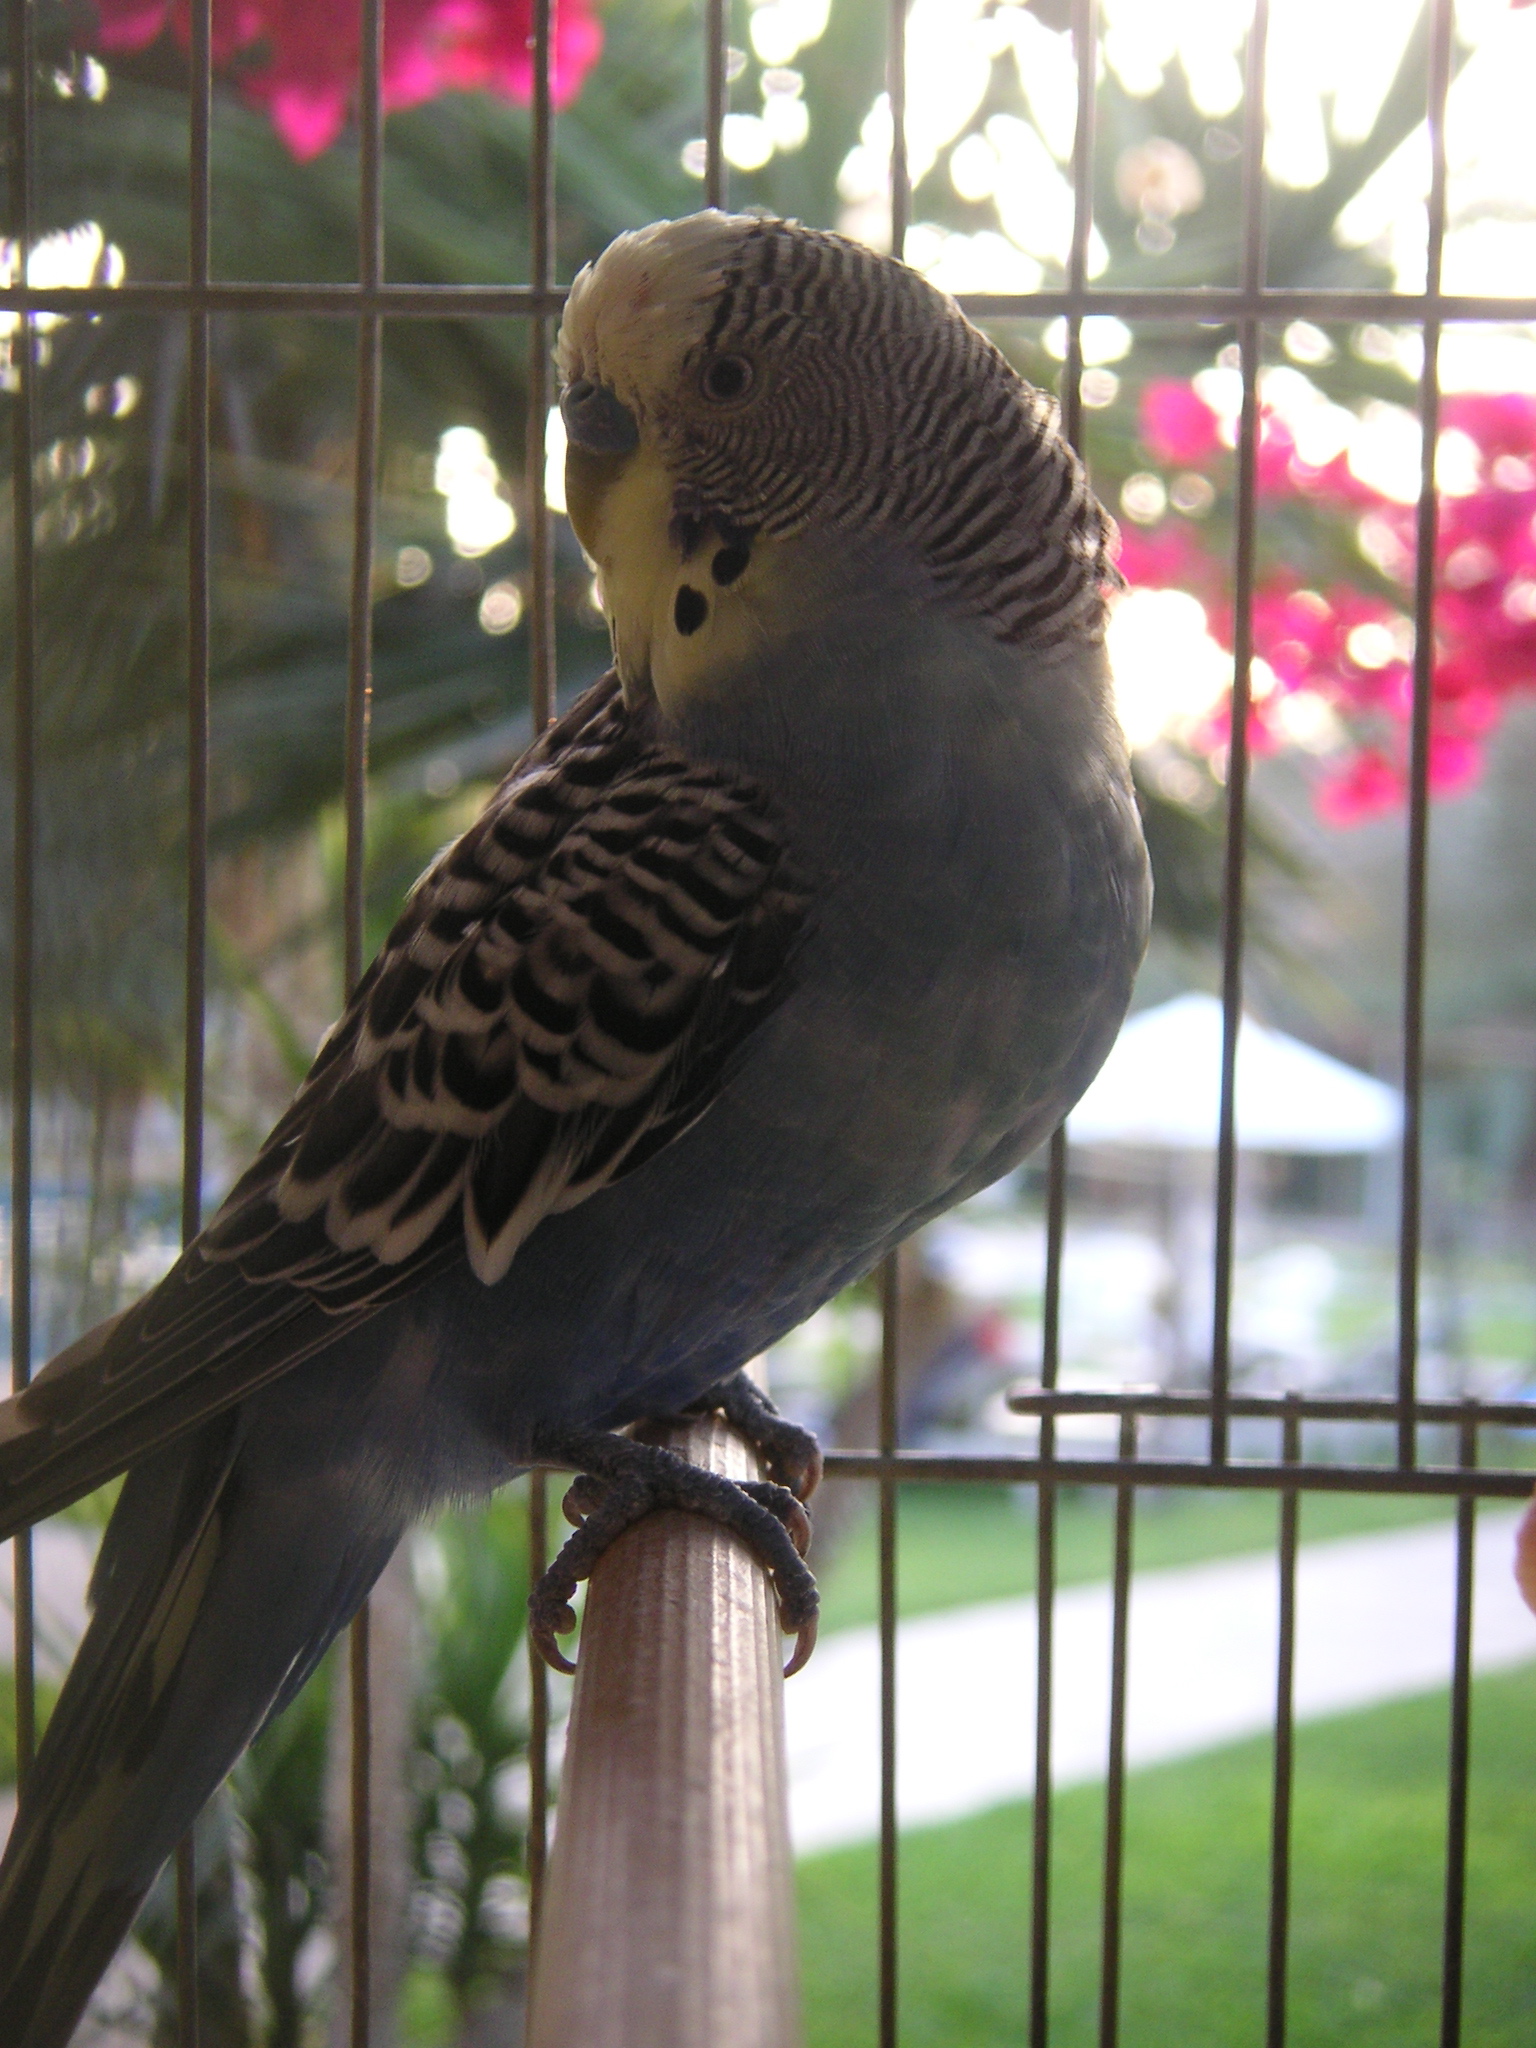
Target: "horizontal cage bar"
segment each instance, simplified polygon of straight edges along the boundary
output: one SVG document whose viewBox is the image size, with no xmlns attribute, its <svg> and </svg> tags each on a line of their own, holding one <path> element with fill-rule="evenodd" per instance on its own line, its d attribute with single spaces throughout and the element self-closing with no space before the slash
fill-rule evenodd
<svg viewBox="0 0 1536 2048">
<path fill-rule="evenodd" d="M 1302 1491 L 1524 1499 L 1532 1493 L 1536 1472 L 1513 1468 L 1368 1465 L 1336 1463 L 1297 1464 L 1241 1459 L 1221 1463 L 1142 1457 L 1130 1462 L 1119 1458 L 939 1453 L 899 1450 L 893 1453 L 839 1449 L 825 1453 L 824 1470 L 827 1478 L 916 1482 L 964 1481 L 994 1485 L 1038 1484 L 1042 1481 L 1076 1485 L 1114 1486 L 1129 1478 L 1137 1485 L 1182 1488 L 1273 1490 L 1296 1487 Z"/>
<path fill-rule="evenodd" d="M 1302 317 L 1316 322 L 1483 323 L 1525 324 L 1536 320 L 1536 298 L 1268 286 L 1254 290 L 1207 287 L 1054 289 L 1025 293 L 961 293 L 956 302 L 974 319 L 1117 316 L 1138 320 L 1223 325 L 1246 319 L 1273 323 Z M 514 317 L 559 314 L 568 290 L 554 285 L 306 284 L 127 280 L 117 286 L 0 286 L 0 309 L 19 312 L 189 311 L 258 312 L 351 316 L 364 310 L 395 317 L 469 316 Z"/>
<path fill-rule="evenodd" d="M 1474 1399 L 1418 1399 L 1405 1406 L 1392 1397 L 1343 1397 L 1249 1394 L 1228 1396 L 1225 1406 L 1229 1415 L 1304 1421 L 1363 1421 L 1396 1425 L 1401 1422 L 1448 1425 L 1468 1423 L 1508 1428 L 1536 1428 L 1536 1401 L 1485 1402 Z M 1008 1393 L 1008 1408 L 1022 1415 L 1124 1414 L 1207 1417 L 1215 1402 L 1210 1393 L 1132 1386 L 1101 1390 L 1026 1386 Z"/>
</svg>

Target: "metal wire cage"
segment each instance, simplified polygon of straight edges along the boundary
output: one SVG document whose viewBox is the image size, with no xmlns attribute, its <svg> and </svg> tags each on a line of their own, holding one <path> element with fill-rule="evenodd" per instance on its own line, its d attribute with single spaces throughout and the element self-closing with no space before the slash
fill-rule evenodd
<svg viewBox="0 0 1536 2048">
<path fill-rule="evenodd" d="M 1237 439 L 1235 674 L 1227 786 L 1220 984 L 1224 1014 L 1208 1392 L 1087 1395 L 1060 1389 L 1062 1248 L 1067 1223 L 1066 1139 L 1058 1132 L 1049 1150 L 1043 1346 L 1038 1387 L 1017 1405 L 1040 1418 L 1035 1454 L 988 1458 L 905 1451 L 898 1442 L 897 1287 L 893 1264 L 884 1271 L 878 1444 L 827 1460 L 829 1475 L 868 1482 L 879 1496 L 881 1830 L 879 1847 L 878 2041 L 898 2041 L 896 1561 L 899 1492 L 903 1480 L 1032 1485 L 1036 1493 L 1039 1609 L 1028 2038 L 1034 2048 L 1049 2041 L 1048 1967 L 1052 1922 L 1051 1722 L 1058 1488 L 1088 1483 L 1115 1490 L 1111 1717 L 1102 1903 L 1099 2041 L 1119 2038 L 1128 1615 L 1137 1489 L 1152 1487 L 1265 1489 L 1279 1498 L 1279 1660 L 1275 1672 L 1266 2043 L 1286 2041 L 1298 1509 L 1302 1492 L 1327 1490 L 1445 1496 L 1455 1501 L 1457 1559 L 1439 2039 L 1448 2048 L 1460 2041 L 1468 1808 L 1473 1545 L 1478 1501 L 1523 1497 L 1530 1473 L 1480 1459 L 1482 1433 L 1535 1428 L 1529 1406 L 1422 1398 L 1418 1387 L 1427 883 L 1440 334 L 1449 322 L 1536 319 L 1536 301 L 1451 297 L 1442 291 L 1453 0 L 1431 0 L 1427 112 L 1431 157 L 1426 287 L 1418 293 L 1279 288 L 1265 282 L 1264 92 L 1268 0 L 1256 0 L 1246 47 L 1239 282 L 1232 288 L 1132 290 L 1089 283 L 1097 22 L 1093 0 L 1071 0 L 1076 67 L 1075 206 L 1065 288 L 963 301 L 974 318 L 1064 318 L 1061 408 L 1071 438 L 1082 441 L 1083 322 L 1090 315 L 1235 324 L 1243 409 Z M 1424 343 L 1418 402 L 1423 434 L 1412 597 L 1415 619 L 1401 1010 L 1404 1108 L 1397 1246 L 1397 1365 L 1393 1395 L 1355 1399 L 1254 1395 L 1233 1391 L 1235 1074 L 1244 941 L 1261 331 L 1274 320 L 1390 322 L 1419 329 Z M 532 716 L 536 732 L 550 717 L 554 691 L 554 550 L 543 489 L 552 327 L 564 297 L 553 278 L 552 0 L 534 0 L 529 283 L 455 288 L 387 283 L 382 195 L 383 0 L 362 0 L 361 183 L 356 283 L 319 285 L 216 282 L 210 273 L 211 0 L 192 0 L 190 241 L 185 282 L 46 289 L 29 283 L 26 258 L 35 241 L 33 0 L 10 6 L 9 231 L 19 252 L 0 306 L 20 318 L 12 412 L 15 639 L 11 1210 L 14 1387 L 26 1385 L 32 1355 L 38 752 L 34 459 L 37 372 L 29 339 L 38 316 L 132 307 L 185 320 L 189 397 L 189 758 L 182 1238 L 201 1227 L 209 872 L 210 504 L 209 321 L 222 312 L 285 312 L 338 317 L 356 325 L 355 458 L 345 739 L 345 981 L 361 970 L 382 334 L 385 321 L 514 317 L 527 324 Z M 350 1955 L 353 2048 L 367 2048 L 369 1979 L 369 1614 L 351 1631 L 353 1741 Z M 726 0 L 706 0 L 704 203 L 722 206 L 728 194 L 721 128 L 729 105 Z M 35 1746 L 34 1621 L 31 1540 L 17 1541 L 14 1620 L 18 1768 L 24 1774 Z M 884 0 L 892 117 L 891 215 L 898 254 L 911 213 L 905 137 L 905 0 Z M 549 1788 L 544 1668 L 532 1665 L 531 1818 L 527 1846 L 534 1938 L 537 1938 Z M 1397 1443 L 1389 1466 L 1308 1462 L 1302 1444 L 1310 1423 L 1385 1422 Z M 197 2042 L 191 1849 L 178 1855 L 181 2048 Z M 1138 1426 L 1146 1417 L 1195 1417 L 1207 1431 L 1204 1457 L 1138 1458 Z M 1118 1455 L 1063 1458 L 1057 1422 L 1090 1409 L 1118 1417 Z M 1267 1417 L 1281 1431 L 1282 1456 L 1270 1461 L 1233 1457 L 1232 1425 L 1239 1418 Z M 535 1570 L 546 1552 L 545 1490 L 533 1475 L 531 1551 Z M 1421 1457 L 1420 1435 L 1428 1427 L 1455 1432 L 1455 1465 Z"/>
</svg>

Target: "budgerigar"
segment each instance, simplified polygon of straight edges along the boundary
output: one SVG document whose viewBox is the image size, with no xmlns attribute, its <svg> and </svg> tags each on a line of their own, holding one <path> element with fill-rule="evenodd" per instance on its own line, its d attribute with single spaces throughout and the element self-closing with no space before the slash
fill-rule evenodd
<svg viewBox="0 0 1536 2048">
<path fill-rule="evenodd" d="M 773 1569 L 785 1625 L 809 1633 L 815 1593 L 795 1546 L 816 1458 L 733 1375 L 925 1220 L 1002 1175 L 1049 1134 L 1094 1074 L 1121 1021 L 1148 927 L 1149 876 L 1102 644 L 1111 532 L 1052 410 L 945 296 L 896 261 L 790 222 L 709 212 L 621 237 L 572 287 L 558 341 L 571 520 L 598 573 L 615 665 L 519 762 L 473 827 L 429 869 L 286 1116 L 204 1234 L 149 1297 L 65 1352 L 0 1413 L 0 1534 L 27 1524 L 129 1466 L 94 1577 L 94 1616 L 39 1752 L 0 1876 L 0 2038 L 11 2048 L 61 2048 L 158 1868 L 254 1733 L 296 1693 L 415 1517 L 542 1463 L 574 1469 L 584 1523 L 535 1601 L 534 1630 L 551 1648 L 576 1580 L 614 1531 L 657 1502 L 683 1502 L 741 1528 Z M 783 1486 L 742 1492 L 616 1430 L 711 1399 L 755 1429 Z"/>
</svg>

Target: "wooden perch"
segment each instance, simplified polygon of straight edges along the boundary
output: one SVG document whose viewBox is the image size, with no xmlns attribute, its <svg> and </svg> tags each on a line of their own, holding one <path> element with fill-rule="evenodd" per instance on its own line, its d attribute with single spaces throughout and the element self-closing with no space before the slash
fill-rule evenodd
<svg viewBox="0 0 1536 2048">
<path fill-rule="evenodd" d="M 618 1539 L 594 1572 L 587 1597 L 553 1846 L 533 1976 L 528 2048 L 794 2048 L 801 2041 L 780 1664 L 786 1653 L 767 1574 L 737 1539 L 697 1515 L 662 1510 Z M 701 1466 L 739 1478 L 760 1477 L 755 1455 L 721 1417 L 708 1415 L 656 1438 Z"/>
</svg>

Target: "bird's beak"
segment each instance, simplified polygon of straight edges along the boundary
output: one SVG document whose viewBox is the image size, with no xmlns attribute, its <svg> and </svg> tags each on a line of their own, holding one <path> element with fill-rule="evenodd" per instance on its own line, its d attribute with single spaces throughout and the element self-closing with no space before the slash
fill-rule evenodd
<svg viewBox="0 0 1536 2048">
<path fill-rule="evenodd" d="M 560 409 L 570 443 L 597 455 L 622 455 L 631 453 L 639 444 L 639 428 L 633 413 L 625 406 L 612 389 L 584 376 L 567 385 L 561 394 Z"/>
<path fill-rule="evenodd" d="M 569 382 L 561 393 L 560 408 L 567 435 L 565 471 L 567 510 L 577 537 L 593 561 L 599 561 L 605 550 L 601 541 L 602 505 L 630 468 L 641 441 L 637 418 L 610 387 L 584 375 Z"/>
</svg>

